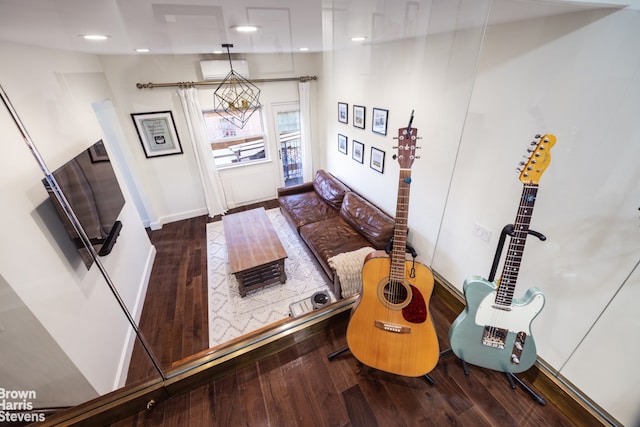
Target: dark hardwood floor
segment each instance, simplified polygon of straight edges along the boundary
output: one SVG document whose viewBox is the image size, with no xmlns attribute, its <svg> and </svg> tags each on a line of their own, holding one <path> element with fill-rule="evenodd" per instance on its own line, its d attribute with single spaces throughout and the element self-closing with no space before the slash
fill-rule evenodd
<svg viewBox="0 0 640 427">
<path fill-rule="evenodd" d="M 157 251 L 139 324 L 140 329 L 162 369 L 168 369 L 176 362 L 208 348 L 207 263 L 206 224 L 212 221 L 220 221 L 221 217 L 210 218 L 206 215 L 186 220 L 173 222 L 165 225 L 159 230 L 148 230 L 148 234 Z M 127 384 L 135 384 L 156 375 L 156 370 L 138 341 L 135 343 L 129 370 Z M 229 213 L 255 208 L 261 206 L 267 209 L 277 207 L 277 200 L 231 209 Z"/>
<path fill-rule="evenodd" d="M 172 363 L 202 350 L 208 346 L 206 230 L 207 217 L 203 216 L 187 220 L 167 224 L 160 230 L 149 232 L 150 239 L 157 252 L 139 325 L 145 339 L 149 344 L 160 365 L 164 369 L 170 368 Z M 154 367 L 137 341 L 133 353 L 128 376 L 128 384 L 134 383 L 154 375 Z"/>
<path fill-rule="evenodd" d="M 115 427 L 138 426 L 439 426 L 445 425 L 460 426 L 569 426 L 576 425 L 550 402 L 545 406 L 538 404 L 521 388 L 512 389 L 503 374 L 469 365 L 469 375 L 465 375 L 457 358 L 451 354 L 442 357 L 430 375 L 435 384 L 430 384 L 426 379 L 395 376 L 362 365 L 347 351 L 329 361 L 327 354 L 346 346 L 345 335 L 348 316 L 342 315 L 323 331 L 223 376 L 211 379 L 209 383 L 160 403 L 149 411 L 142 411 L 111 425 Z M 168 368 L 172 363 L 207 348 L 207 314 L 205 216 L 167 225 L 161 230 L 150 232 L 151 239 L 158 251 L 140 326 L 162 366 Z M 437 330 L 441 349 L 448 348 L 447 330 L 457 314 L 436 294 L 431 298 L 429 307 Z M 130 371 L 131 383 L 152 374 L 151 368 L 137 347 Z"/>
</svg>

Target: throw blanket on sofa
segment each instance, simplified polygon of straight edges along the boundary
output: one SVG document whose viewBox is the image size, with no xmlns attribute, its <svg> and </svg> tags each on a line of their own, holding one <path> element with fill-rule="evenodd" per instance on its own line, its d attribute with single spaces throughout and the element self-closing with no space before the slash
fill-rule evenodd
<svg viewBox="0 0 640 427">
<path fill-rule="evenodd" d="M 335 270 L 340 282 L 342 298 L 345 298 L 360 293 L 362 285 L 362 268 L 364 263 L 365 257 L 376 249 L 369 247 L 364 247 L 354 251 L 342 253 L 334 256 L 328 259 L 329 266 Z"/>
</svg>

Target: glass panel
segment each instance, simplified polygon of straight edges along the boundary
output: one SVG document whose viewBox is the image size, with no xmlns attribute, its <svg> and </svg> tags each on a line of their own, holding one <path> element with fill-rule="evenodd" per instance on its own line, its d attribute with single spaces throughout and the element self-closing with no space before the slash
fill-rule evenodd
<svg viewBox="0 0 640 427">
<path fill-rule="evenodd" d="M 638 115 L 640 108 L 640 53 L 635 42 L 640 38 L 640 17 L 637 10 L 611 8 L 577 2 L 493 1 L 475 83 L 432 267 L 461 290 L 466 277 L 488 274 L 503 227 L 514 220 L 524 188 L 515 169 L 529 158 L 535 134 L 554 134 L 558 141 L 549 148 L 548 164 L 539 180 L 535 210 L 531 218 L 531 228 L 547 236 L 545 242 L 531 236 L 527 239 L 514 296 L 526 304 L 531 301 L 524 293 L 535 287 L 545 296 L 545 305 L 533 322 L 530 343 L 534 338 L 539 357 L 626 426 L 637 423 L 639 394 L 636 384 L 640 379 L 637 370 L 628 369 L 629 355 L 637 354 L 640 349 L 637 338 L 640 313 L 628 303 L 638 296 L 637 264 L 640 257 L 640 230 L 638 218 L 640 171 L 636 164 L 640 154 Z M 522 12 L 521 20 L 505 22 L 501 17 Z M 501 260 L 497 278 L 506 264 Z M 607 360 L 604 369 L 595 368 Z M 475 351 L 467 346 L 467 355 Z"/>
<path fill-rule="evenodd" d="M 334 155 L 333 142 L 336 128 L 334 117 L 336 100 L 390 109 L 390 125 L 405 125 L 412 103 L 432 109 L 418 114 L 429 118 L 424 128 L 442 129 L 438 136 L 447 141 L 447 160 L 418 173 L 419 178 L 430 183 L 434 177 L 447 183 L 473 80 L 475 61 L 480 44 L 487 2 L 450 1 L 405 1 L 401 7 L 391 2 L 342 2 L 324 10 L 325 52 L 309 65 L 325 67 L 326 78 L 319 90 L 326 90 L 311 108 L 319 122 L 313 125 L 317 164 L 335 171 L 354 171 L 352 182 L 384 207 L 389 204 L 382 197 L 382 174 L 355 168 L 352 159 Z M 135 343 L 130 363 L 115 363 L 116 349 L 122 360 L 129 360 L 133 333 L 100 270 L 95 265 L 87 270 L 69 239 L 42 186 L 40 170 L 3 114 L 0 129 L 6 144 L 0 166 L 3 206 L 10 207 L 0 230 L 3 234 L 1 270 L 3 289 L 12 305 L 31 312 L 53 339 L 52 352 L 67 356 L 77 371 L 70 376 L 90 385 L 80 400 L 155 375 L 143 348 Z M 124 228 L 136 230 L 122 234 L 116 250 L 147 255 L 150 249 L 144 228 L 135 223 L 134 209 L 149 208 L 149 215 L 182 212 L 180 203 L 163 205 L 166 211 L 154 212 L 154 202 L 181 201 L 181 176 L 192 176 L 194 160 L 186 146 L 183 156 L 137 162 L 139 146 L 125 112 L 171 104 L 174 91 L 137 91 L 121 70 L 139 66 L 146 79 L 163 81 L 173 65 L 184 64 L 184 57 L 157 54 L 154 59 L 128 56 L 124 66 L 123 58 L 66 54 L 29 49 L 8 48 L 7 64 L 19 64 L 12 70 L 16 75 L 23 67 L 31 72 L 27 82 L 13 76 L 12 87 L 16 89 L 48 161 L 60 165 L 94 142 L 85 140 L 86 135 L 100 135 L 89 106 L 98 99 L 114 98 L 124 131 L 120 140 L 121 157 L 130 163 L 127 191 L 141 193 L 141 206 L 124 205 Z M 267 158 L 261 112 L 251 116 L 260 122 L 254 127 L 248 124 L 242 134 L 219 123 L 210 138 L 224 145 L 215 162 L 224 165 Z M 139 288 L 145 274 L 126 274 L 131 264 L 143 269 L 152 267 L 129 257 L 106 256 L 102 261 L 123 301 L 136 319 L 140 316 L 145 289 Z M 152 343 L 164 368 L 185 357 L 182 351 L 193 350 L 190 334 L 200 339 L 209 332 L 199 326 L 178 324 L 169 339 L 159 332 Z M 164 277 L 165 282 L 152 284 L 163 290 L 201 285 L 186 281 L 182 264 Z M 300 118 L 287 117 L 283 131 L 290 138 L 284 148 L 288 158 L 299 164 L 294 143 Z M 360 45 L 350 44 L 350 22 L 372 25 L 370 42 Z M 178 314 L 164 306 L 149 314 L 149 327 L 159 331 Z M 182 294 L 170 304 L 207 315 L 205 298 L 191 299 Z M 430 217 L 439 215 L 441 204 L 425 197 L 429 208 L 420 210 Z M 198 224 L 192 235 L 206 245 L 205 224 Z M 280 85 L 264 88 L 264 98 L 281 96 Z M 366 148 L 393 142 L 365 138 Z M 187 73 L 185 80 L 198 80 L 195 70 L 189 77 L 190 67 L 179 67 Z M 174 114 L 178 130 L 187 129 L 182 117 Z M 297 93 L 291 91 L 277 101 L 296 99 Z M 63 73 L 56 64 L 64 64 L 73 71 Z M 102 360 L 109 365 L 103 377 L 100 372 Z M 194 248 L 193 256 L 202 256 L 202 246 Z M 423 244 L 432 237 L 422 229 Z M 367 110 L 366 130 L 368 134 L 371 109 Z M 32 66 L 32 57 L 39 57 L 39 67 Z M 235 182 L 254 177 L 238 176 Z M 168 263 L 152 268 L 174 267 Z M 172 350 L 181 345 L 179 356 Z"/>
<path fill-rule="evenodd" d="M 60 214 L 65 208 L 52 202 L 43 183 L 43 166 L 36 161 L 37 151 L 25 143 L 8 108 L 0 107 L 0 127 L 5 143 L 3 147 L 5 154 L 0 160 L 0 203 L 5 207 L 0 225 L 0 319 L 0 400 L 0 421 L 39 420 L 45 408 L 62 408 L 76 405 L 143 379 L 149 380 L 162 378 L 149 359 L 137 361 L 137 369 L 144 374 L 129 375 L 130 360 L 136 341 L 136 334 L 105 276 L 93 248 L 94 262 L 87 268 L 84 257 L 78 250 L 78 239 L 70 238 L 68 225 Z"/>
</svg>

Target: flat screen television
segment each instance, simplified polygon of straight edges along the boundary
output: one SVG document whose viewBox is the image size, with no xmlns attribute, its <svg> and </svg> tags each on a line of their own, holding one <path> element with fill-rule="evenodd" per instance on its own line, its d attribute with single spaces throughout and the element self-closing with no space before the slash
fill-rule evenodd
<svg viewBox="0 0 640 427">
<path fill-rule="evenodd" d="M 118 217 L 124 205 L 125 200 L 102 140 L 100 140 L 51 173 L 54 180 L 92 245 L 100 256 L 109 255 L 122 227 Z M 45 178 L 43 182 L 53 203 L 64 224 L 71 239 L 78 250 L 88 270 L 93 263 L 93 258 L 75 229 L 62 204 L 54 192 L 49 181 Z"/>
</svg>

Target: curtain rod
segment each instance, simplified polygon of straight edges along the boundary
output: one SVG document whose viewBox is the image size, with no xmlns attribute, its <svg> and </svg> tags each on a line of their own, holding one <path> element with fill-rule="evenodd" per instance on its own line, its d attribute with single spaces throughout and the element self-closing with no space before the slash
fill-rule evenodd
<svg viewBox="0 0 640 427">
<path fill-rule="evenodd" d="M 214 85 L 219 85 L 224 82 L 220 80 L 218 81 L 207 81 L 185 82 L 163 83 L 137 83 L 136 86 L 139 89 L 149 89 L 165 87 L 188 87 Z M 317 76 L 303 76 L 299 77 L 278 78 L 264 79 L 248 79 L 249 82 L 254 83 L 281 82 L 292 81 L 306 82 L 309 81 L 317 80 Z"/>
</svg>

